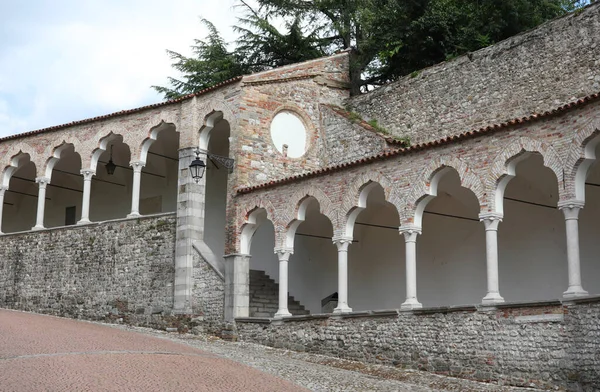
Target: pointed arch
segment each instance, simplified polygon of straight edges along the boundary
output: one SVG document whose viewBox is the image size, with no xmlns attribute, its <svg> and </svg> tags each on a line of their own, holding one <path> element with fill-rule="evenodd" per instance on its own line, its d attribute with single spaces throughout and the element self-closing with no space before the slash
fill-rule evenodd
<svg viewBox="0 0 600 392">
<path fill-rule="evenodd" d="M 543 159 L 544 165 L 553 171 L 559 183 L 563 180 L 563 161 L 553 147 L 545 143 L 538 140 L 526 137 L 521 137 L 513 141 L 500 152 L 493 160 L 488 177 L 487 191 L 490 195 L 488 209 L 490 212 L 503 213 L 503 202 L 504 192 L 508 183 L 516 174 L 516 166 L 529 155 L 527 153 L 539 153 Z M 564 190 L 559 187 L 559 199 L 564 194 Z"/>
<path fill-rule="evenodd" d="M 440 180 L 450 171 L 454 171 L 458 174 L 461 186 L 471 191 L 476 197 L 481 207 L 486 202 L 484 182 L 467 163 L 460 159 L 455 157 L 441 157 L 431 161 L 420 174 L 417 180 L 417 184 L 413 187 L 403 203 L 403 209 L 400 213 L 402 225 L 409 224 L 420 228 L 422 224 L 422 215 L 427 205 L 433 198 L 437 196 L 437 191 Z"/>
<path fill-rule="evenodd" d="M 568 194 L 564 199 L 573 199 L 585 201 L 585 182 L 589 169 L 597 158 L 595 151 L 597 146 L 600 142 L 600 118 L 594 118 L 578 131 L 573 138 L 570 147 L 565 163 L 565 177 L 566 190 Z"/>
<path fill-rule="evenodd" d="M 42 170 L 46 178 L 51 179 L 52 177 L 52 172 L 55 166 L 61 158 L 61 154 L 70 147 L 74 147 L 72 143 L 68 143 L 64 140 L 61 141 L 63 142 L 53 148 L 51 154 L 50 158 L 47 159 L 44 167 Z"/>
<path fill-rule="evenodd" d="M 110 142 L 117 140 L 122 139 L 122 135 L 111 132 L 106 135 L 100 138 L 98 143 L 98 147 L 93 150 L 92 153 L 89 169 L 96 172 L 97 165 L 100 158 L 102 154 L 106 151 L 108 146 Z"/>
<path fill-rule="evenodd" d="M 200 125 L 197 145 L 200 149 L 207 150 L 209 144 L 211 131 L 220 120 L 224 120 L 228 122 L 230 127 L 230 135 L 234 134 L 233 130 L 238 128 L 238 119 L 237 117 L 229 105 L 223 101 L 211 100 L 200 105 L 197 114 L 204 113 L 204 117 L 200 118 L 198 122 Z"/>
<path fill-rule="evenodd" d="M 374 172 L 370 171 L 361 175 L 353 182 L 345 193 L 342 210 L 345 214 L 344 222 L 342 222 L 342 227 L 333 227 L 339 230 L 337 234 L 349 237 L 353 237 L 354 224 L 358 216 L 367 206 L 367 200 L 372 190 L 379 186 L 383 189 L 385 200 L 393 204 L 396 209 L 398 209 L 399 198 L 398 197 L 399 193 L 391 180 L 381 172 Z M 393 196 L 394 203 L 390 200 Z"/>
<path fill-rule="evenodd" d="M 253 199 L 242 206 L 239 210 L 241 216 L 239 228 L 239 241 L 238 248 L 241 254 L 250 254 L 250 249 L 253 235 L 261 224 L 266 220 L 270 220 L 273 224 L 277 233 L 277 226 L 275 216 L 275 211 L 273 206 L 270 202 L 259 199 Z"/>
<path fill-rule="evenodd" d="M 312 201 L 316 201 L 319 205 L 319 212 L 327 218 L 334 227 L 337 220 L 337 213 L 328 197 L 319 189 L 315 187 L 306 187 L 294 193 L 292 197 L 291 201 L 297 201 L 294 208 L 292 217 L 286 216 L 282 222 L 286 222 L 285 231 L 281 237 L 281 242 L 277 243 L 277 246 L 290 249 L 294 249 L 294 242 L 296 231 L 301 224 L 306 220 L 306 214 L 308 207 Z"/>
<path fill-rule="evenodd" d="M 174 123 L 168 123 L 162 120 L 160 122 L 150 128 L 148 135 L 141 143 L 139 149 L 140 152 L 139 157 L 139 161 L 146 162 L 148 153 L 152 144 L 157 140 L 159 133 L 167 129 L 174 129 L 177 133 L 177 129 Z"/>
<path fill-rule="evenodd" d="M 14 155 L 10 158 L 9 164 L 4 167 L 2 174 L 2 180 L 1 185 L 8 188 L 12 175 L 27 162 L 31 162 L 34 166 L 37 174 L 37 167 L 31 159 L 31 157 L 29 153 L 24 152 L 19 149 L 19 152 Z"/>
</svg>

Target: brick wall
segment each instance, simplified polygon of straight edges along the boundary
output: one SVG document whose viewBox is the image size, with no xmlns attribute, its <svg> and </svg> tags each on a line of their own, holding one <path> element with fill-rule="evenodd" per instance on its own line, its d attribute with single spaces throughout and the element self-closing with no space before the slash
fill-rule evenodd
<svg viewBox="0 0 600 392">
<path fill-rule="evenodd" d="M 175 214 L 142 217 L 134 220 L 123 220 L 16 234 L 0 236 L 0 307 L 30 311 L 74 318 L 109 321 L 120 320 L 139 325 L 162 326 L 164 316 L 170 315 L 173 299 L 173 289 L 175 230 Z"/>
<path fill-rule="evenodd" d="M 600 387 L 600 361 L 597 355 L 600 350 L 600 329 L 597 322 L 600 317 L 599 297 L 566 306 L 559 303 L 546 303 L 523 305 L 506 305 L 486 310 L 473 307 L 416 310 L 407 312 L 383 311 L 377 314 L 359 313 L 339 317 L 329 316 L 305 316 L 271 323 L 263 320 L 236 319 L 237 330 L 241 340 L 296 350 L 334 356 L 354 360 L 429 371 L 441 374 L 518 386 L 554 389 L 558 386 L 570 390 L 595 390 Z"/>
<path fill-rule="evenodd" d="M 349 104 L 364 117 L 374 119 L 398 136 L 409 136 L 414 144 L 434 140 L 512 119 L 549 110 L 571 101 L 600 91 L 600 46 L 597 41 L 600 36 L 600 3 L 595 3 L 581 11 L 545 24 L 536 29 L 510 38 L 495 45 L 415 73 L 365 95 L 354 97 Z"/>
</svg>

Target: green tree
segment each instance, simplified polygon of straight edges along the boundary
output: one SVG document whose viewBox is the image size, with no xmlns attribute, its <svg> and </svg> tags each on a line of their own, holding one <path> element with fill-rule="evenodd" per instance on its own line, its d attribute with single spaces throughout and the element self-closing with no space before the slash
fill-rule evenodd
<svg viewBox="0 0 600 392">
<path fill-rule="evenodd" d="M 205 19 L 201 19 L 201 23 L 208 27 L 209 33 L 205 40 L 196 40 L 192 47 L 195 57 L 188 57 L 176 52 L 167 50 L 168 55 L 174 62 L 171 66 L 183 74 L 181 80 L 169 76 L 168 81 L 171 87 L 152 86 L 155 90 L 164 95 L 165 99 L 175 99 L 196 92 L 232 78 L 251 72 L 240 53 L 236 51 L 231 52 L 227 50 L 226 43 L 212 23 Z"/>
<path fill-rule="evenodd" d="M 344 49 L 352 48 L 350 71 L 353 94 L 390 81 L 404 75 L 462 54 L 479 49 L 536 26 L 545 21 L 565 14 L 587 4 L 587 0 L 257 0 L 257 7 L 252 8 L 243 0 L 238 1 L 245 12 L 234 28 L 240 35 L 237 41 L 237 48 L 232 52 L 227 52 L 225 45 L 213 25 L 207 42 L 196 41 L 195 52 L 198 58 L 190 59 L 173 52 L 168 52 L 176 62 L 172 65 L 184 74 L 184 81 L 170 78 L 171 88 L 154 87 L 168 98 L 187 93 L 241 74 L 259 71 L 331 54 Z M 281 33 L 270 21 L 283 18 L 287 33 Z"/>
</svg>

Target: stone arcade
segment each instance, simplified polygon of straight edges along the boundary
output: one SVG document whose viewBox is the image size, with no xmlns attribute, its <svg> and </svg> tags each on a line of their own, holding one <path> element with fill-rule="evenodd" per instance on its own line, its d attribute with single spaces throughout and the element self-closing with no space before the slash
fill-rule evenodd
<svg viewBox="0 0 600 392">
<path fill-rule="evenodd" d="M 185 327 L 190 323 L 218 334 L 225 326 L 243 340 L 508 384 L 591 389 L 600 388 L 600 199 L 600 3 L 477 52 L 429 68 L 362 96 L 348 97 L 348 52 L 239 78 L 183 98 L 0 139 L 2 162 L 0 182 L 0 306 L 87 319 L 118 320 L 141 325 Z M 187 169 L 198 147 L 209 169 L 199 183 L 192 180 Z M 209 158 L 207 152 L 236 159 L 232 174 Z M 398 137 L 410 137 L 412 145 L 406 148 Z"/>
</svg>

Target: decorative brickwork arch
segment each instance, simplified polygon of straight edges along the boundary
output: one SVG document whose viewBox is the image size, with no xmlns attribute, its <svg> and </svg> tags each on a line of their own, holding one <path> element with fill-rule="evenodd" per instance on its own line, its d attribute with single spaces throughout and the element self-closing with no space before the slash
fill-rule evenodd
<svg viewBox="0 0 600 392">
<path fill-rule="evenodd" d="M 460 159 L 455 157 L 440 157 L 432 160 L 429 164 L 421 173 L 417 179 L 418 182 L 412 188 L 404 201 L 400 216 L 402 225 L 413 225 L 419 228 L 422 226 L 422 215 L 427 205 L 437 194 L 437 188 L 440 180 L 450 171 L 454 171 L 458 174 L 461 186 L 472 191 L 481 206 L 486 202 L 484 182 L 470 167 L 467 163 Z"/>
<path fill-rule="evenodd" d="M 338 222 L 338 212 L 326 194 L 317 187 L 306 186 L 300 190 L 295 192 L 290 201 L 297 201 L 292 211 L 288 210 L 281 216 L 282 222 L 287 222 L 285 236 L 282 243 L 277 243 L 277 246 L 281 246 L 292 250 L 294 246 L 294 239 L 297 228 L 305 221 L 307 207 L 311 199 L 316 200 L 319 204 L 319 209 L 321 214 L 327 217 L 334 227 Z"/>
<path fill-rule="evenodd" d="M 16 154 L 12 155 L 7 165 L 5 165 L 2 174 L 2 181 L 0 185 L 8 188 L 12 175 L 22 166 L 23 160 L 27 160 L 33 162 L 29 153 L 23 151 L 19 148 L 19 150 Z M 22 143 L 18 143 L 20 144 L 15 147 L 23 147 Z M 33 163 L 36 168 L 36 174 L 37 172 L 37 166 Z"/>
<path fill-rule="evenodd" d="M 234 130 L 237 129 L 238 123 L 238 119 L 237 117 L 229 105 L 223 101 L 212 100 L 200 105 L 197 111 L 198 115 L 204 116 L 196 123 L 201 124 L 198 130 L 199 132 L 197 145 L 201 149 L 207 150 L 208 148 L 210 137 L 210 133 L 218 121 L 222 119 L 228 122 L 230 127 L 230 136 L 234 136 Z"/>
<path fill-rule="evenodd" d="M 582 201 L 585 201 L 585 183 L 589 168 L 596 161 L 597 157 L 595 151 L 597 146 L 600 142 L 600 118 L 596 117 L 590 121 L 576 133 L 572 140 L 565 164 L 565 180 L 566 188 L 564 200 L 574 199 Z"/>
<path fill-rule="evenodd" d="M 353 237 L 354 224 L 356 219 L 362 210 L 366 209 L 368 194 L 378 185 L 382 187 L 384 192 L 385 200 L 393 204 L 398 210 L 399 194 L 393 182 L 386 176 L 380 172 L 367 171 L 361 175 L 353 182 L 345 193 L 343 201 L 342 212 L 346 213 L 344 222 L 342 227 L 334 226 L 334 235 L 341 235 L 347 237 Z M 390 200 L 393 195 L 393 202 Z"/>
<path fill-rule="evenodd" d="M 257 220 L 258 212 L 262 210 L 266 212 L 265 219 L 271 221 L 275 229 L 276 237 L 278 231 L 283 232 L 284 228 L 277 218 L 275 209 L 271 202 L 262 198 L 254 198 L 238 206 L 238 222 L 237 226 L 240 234 L 236 241 L 236 249 L 242 254 L 249 254 L 252 236 L 263 221 Z"/>
<path fill-rule="evenodd" d="M 46 178 L 50 179 L 52 176 L 52 172 L 56 164 L 60 160 L 62 152 L 70 146 L 74 147 L 72 143 L 64 141 L 58 145 L 53 145 L 56 147 L 53 147 L 49 158 L 46 160 L 45 165 L 42 170 L 42 172 Z"/>
<path fill-rule="evenodd" d="M 165 120 L 161 120 L 157 123 L 152 123 L 157 125 L 149 127 L 148 137 L 144 139 L 139 148 L 140 153 L 139 156 L 139 161 L 143 162 L 147 162 L 147 156 L 151 146 L 157 139 L 161 131 L 168 129 L 169 125 L 173 126 L 177 132 L 177 128 L 174 123 L 163 121 Z M 133 154 L 132 157 L 133 160 Z"/>
<path fill-rule="evenodd" d="M 542 154 L 544 165 L 553 171 L 559 183 L 563 180 L 563 162 L 559 155 L 553 147 L 545 143 L 538 140 L 526 137 L 522 137 L 512 142 L 507 146 L 493 159 L 487 179 L 487 193 L 494 196 L 489 198 L 488 212 L 503 213 L 503 202 L 504 192 L 508 183 L 516 174 L 515 170 L 518 163 L 527 157 L 527 154 L 532 152 Z M 564 190 L 559 186 L 559 200 L 563 198 Z"/>
<path fill-rule="evenodd" d="M 113 140 L 115 140 L 122 136 L 122 135 L 111 132 L 100 138 L 96 148 L 93 151 L 91 155 L 89 165 L 89 169 L 95 172 L 97 167 L 97 165 L 101 155 L 106 151 L 109 143 Z M 82 169 L 85 165 L 82 156 Z"/>
</svg>

